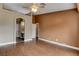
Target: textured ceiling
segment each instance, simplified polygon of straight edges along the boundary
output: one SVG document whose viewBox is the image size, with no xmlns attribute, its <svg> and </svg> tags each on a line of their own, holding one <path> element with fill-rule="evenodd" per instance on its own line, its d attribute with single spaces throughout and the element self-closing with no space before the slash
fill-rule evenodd
<svg viewBox="0 0 79 59">
<path fill-rule="evenodd" d="M 59 11 L 71 9 L 76 8 L 76 4 L 72 3 L 46 3 L 45 7 L 43 8 L 39 8 L 38 12 L 36 13 L 35 14 L 35 15 L 47 13 Z M 19 12 L 23 14 L 27 14 L 30 13 L 29 7 L 30 7 L 32 3 L 7 3 L 3 4 L 3 6 L 6 10 L 7 9 L 11 11 L 14 11 Z"/>
</svg>

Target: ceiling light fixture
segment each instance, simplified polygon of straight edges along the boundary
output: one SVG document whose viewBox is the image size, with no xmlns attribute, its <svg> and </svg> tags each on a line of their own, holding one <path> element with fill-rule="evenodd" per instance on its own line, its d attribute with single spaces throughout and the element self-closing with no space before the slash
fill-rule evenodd
<svg viewBox="0 0 79 59">
<path fill-rule="evenodd" d="M 33 3 L 31 7 L 31 11 L 35 13 L 35 11 L 36 13 L 39 7 L 36 3 Z"/>
</svg>

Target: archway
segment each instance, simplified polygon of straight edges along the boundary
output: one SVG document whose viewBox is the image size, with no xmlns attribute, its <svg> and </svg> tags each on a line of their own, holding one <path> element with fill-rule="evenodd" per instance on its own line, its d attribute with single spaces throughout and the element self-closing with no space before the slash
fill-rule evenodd
<svg viewBox="0 0 79 59">
<path fill-rule="evenodd" d="M 16 42 L 24 42 L 24 37 L 25 39 L 24 35 L 25 37 L 25 24 L 24 19 L 20 18 L 17 18 L 16 21 Z"/>
</svg>

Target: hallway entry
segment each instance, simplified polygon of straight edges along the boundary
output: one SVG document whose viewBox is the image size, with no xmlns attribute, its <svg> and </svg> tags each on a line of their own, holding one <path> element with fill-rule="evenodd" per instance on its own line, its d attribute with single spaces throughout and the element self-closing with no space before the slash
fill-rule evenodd
<svg viewBox="0 0 79 59">
<path fill-rule="evenodd" d="M 16 42 L 20 43 L 18 42 L 24 42 L 25 29 L 24 19 L 20 18 L 17 18 L 16 21 Z"/>
</svg>

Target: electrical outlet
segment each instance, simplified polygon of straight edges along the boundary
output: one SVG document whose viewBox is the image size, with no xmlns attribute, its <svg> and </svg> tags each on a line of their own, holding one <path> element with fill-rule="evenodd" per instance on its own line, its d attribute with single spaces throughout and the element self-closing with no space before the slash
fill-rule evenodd
<svg viewBox="0 0 79 59">
<path fill-rule="evenodd" d="M 55 40 L 58 41 L 58 39 Z"/>
</svg>

